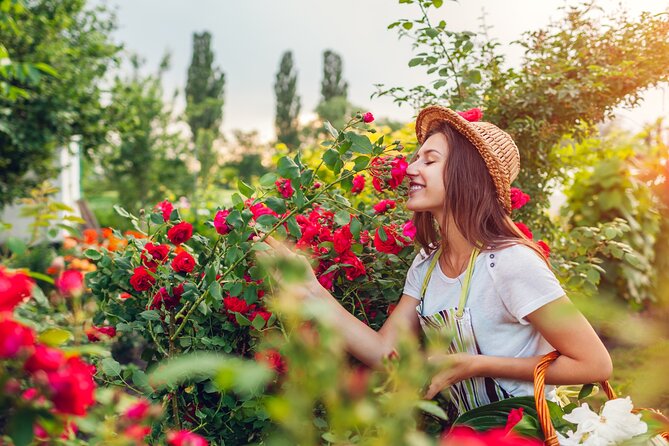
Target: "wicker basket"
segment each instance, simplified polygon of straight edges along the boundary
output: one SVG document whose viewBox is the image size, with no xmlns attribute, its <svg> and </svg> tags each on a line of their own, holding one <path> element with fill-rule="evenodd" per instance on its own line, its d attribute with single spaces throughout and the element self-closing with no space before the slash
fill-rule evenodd
<svg viewBox="0 0 669 446">
<path fill-rule="evenodd" d="M 544 434 L 545 442 L 545 446 L 559 446 L 559 443 L 556 431 L 552 423 L 545 395 L 545 377 L 547 369 L 553 361 L 555 361 L 560 355 L 556 350 L 545 355 L 536 366 L 534 370 L 534 394 L 539 423 Z M 616 395 L 607 380 L 600 383 L 608 399 L 615 399 Z M 664 432 L 658 436 L 669 441 L 669 432 Z M 660 413 L 652 409 L 644 409 L 640 408 L 633 411 L 638 412 L 644 410 L 652 410 L 653 412 Z"/>
</svg>

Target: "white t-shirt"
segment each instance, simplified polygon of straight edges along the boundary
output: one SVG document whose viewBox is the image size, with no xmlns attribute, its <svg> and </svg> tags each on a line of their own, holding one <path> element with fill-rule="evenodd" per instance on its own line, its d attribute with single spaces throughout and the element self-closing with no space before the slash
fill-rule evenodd
<svg viewBox="0 0 669 446">
<path fill-rule="evenodd" d="M 476 259 L 466 306 L 470 308 L 473 328 L 482 355 L 509 357 L 528 357 L 546 354 L 554 349 L 527 320 L 526 316 L 544 305 L 565 295 L 556 277 L 539 256 L 531 249 L 523 245 L 517 244 L 505 248 L 482 251 Z M 431 315 L 447 308 L 457 307 L 465 273 L 456 278 L 447 277 L 437 263 L 427 287 L 424 302 L 424 315 Z M 407 273 L 404 293 L 419 300 L 422 283 L 435 252 L 428 256 L 422 250 L 416 257 Z M 497 378 L 498 383 L 513 396 L 533 395 L 533 385 L 529 382 Z"/>
</svg>

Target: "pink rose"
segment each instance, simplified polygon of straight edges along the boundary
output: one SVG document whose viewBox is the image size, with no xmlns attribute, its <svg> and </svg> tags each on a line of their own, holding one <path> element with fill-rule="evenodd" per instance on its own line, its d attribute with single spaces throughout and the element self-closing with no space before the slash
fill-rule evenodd
<svg viewBox="0 0 669 446">
<path fill-rule="evenodd" d="M 65 362 L 65 357 L 62 351 L 39 344 L 37 344 L 34 351 L 24 364 L 24 368 L 27 372 L 32 374 L 40 370 L 48 372 L 52 372 L 58 370 Z"/>
<path fill-rule="evenodd" d="M 184 430 L 176 432 L 171 432 L 167 434 L 167 446 L 208 446 L 208 442 L 202 437 L 194 433 Z"/>
<path fill-rule="evenodd" d="M 354 177 L 352 181 L 352 186 L 351 193 L 356 194 L 360 193 L 364 188 L 365 184 L 365 177 L 361 174 L 359 174 Z"/>
<path fill-rule="evenodd" d="M 218 234 L 224 235 L 228 234 L 233 228 L 227 223 L 226 219 L 230 213 L 228 209 L 218 211 L 214 219 L 213 223 L 216 230 Z"/>
<path fill-rule="evenodd" d="M 369 123 L 373 122 L 375 118 L 371 112 L 366 112 L 363 116 L 363 120 L 365 123 Z"/>
<path fill-rule="evenodd" d="M 290 198 L 295 192 L 293 188 L 290 180 L 286 178 L 281 178 L 275 182 L 277 189 L 282 196 L 286 199 Z"/>
<path fill-rule="evenodd" d="M 84 287 L 84 278 L 82 273 L 78 270 L 68 269 L 61 274 L 55 281 L 55 285 L 59 292 L 64 296 L 72 296 L 76 297 L 82 294 Z"/>
<path fill-rule="evenodd" d="M 513 186 L 510 190 L 511 201 L 512 209 L 518 209 L 522 207 L 530 201 L 530 196 L 519 189 L 514 187 Z"/>
<path fill-rule="evenodd" d="M 77 357 L 69 357 L 64 366 L 57 371 L 48 374 L 48 381 L 51 392 L 51 399 L 57 411 L 62 413 L 80 416 L 85 416 L 88 408 L 95 402 L 94 393 L 96 385 L 93 379 L 94 368 Z"/>
<path fill-rule="evenodd" d="M 174 208 L 172 204 L 168 201 L 166 200 L 159 203 L 155 206 L 155 209 L 160 211 L 162 214 L 163 218 L 165 222 L 169 221 L 170 219 L 171 214 Z"/>
<path fill-rule="evenodd" d="M 412 240 L 414 240 L 417 230 L 412 221 L 408 220 L 402 227 L 402 234 Z"/>
</svg>

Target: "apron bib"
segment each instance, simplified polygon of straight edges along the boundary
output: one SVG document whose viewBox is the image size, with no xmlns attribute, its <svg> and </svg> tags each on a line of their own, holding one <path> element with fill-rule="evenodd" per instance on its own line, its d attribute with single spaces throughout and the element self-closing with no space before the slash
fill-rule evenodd
<svg viewBox="0 0 669 446">
<path fill-rule="evenodd" d="M 428 334 L 430 330 L 445 330 L 453 336 L 448 349 L 448 353 L 466 353 L 474 355 L 481 354 L 473 329 L 470 309 L 466 305 L 475 261 L 480 251 L 475 248 L 471 254 L 462 289 L 458 306 L 454 308 L 449 308 L 428 316 L 424 315 L 424 299 L 426 290 L 433 271 L 437 264 L 441 253 L 441 248 L 435 253 L 422 284 L 420 304 L 416 307 L 423 332 Z M 444 391 L 449 401 L 460 414 L 481 406 L 512 397 L 491 377 L 473 377 L 454 384 Z"/>
</svg>

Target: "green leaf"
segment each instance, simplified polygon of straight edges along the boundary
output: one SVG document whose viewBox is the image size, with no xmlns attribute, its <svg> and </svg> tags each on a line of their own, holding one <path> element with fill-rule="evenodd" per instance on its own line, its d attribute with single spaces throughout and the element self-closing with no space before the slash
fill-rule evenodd
<svg viewBox="0 0 669 446">
<path fill-rule="evenodd" d="M 38 272 L 30 271 L 26 272 L 26 273 L 29 277 L 37 279 L 43 281 L 52 285 L 54 285 L 55 282 L 53 278 L 47 275 Z"/>
<path fill-rule="evenodd" d="M 152 321 L 156 321 L 160 319 L 160 314 L 155 310 L 147 310 L 140 313 L 140 316 L 146 320 Z"/>
<path fill-rule="evenodd" d="M 409 67 L 413 67 L 419 65 L 423 62 L 424 59 L 422 57 L 418 57 L 410 60 L 408 65 Z"/>
<path fill-rule="evenodd" d="M 589 396 L 592 392 L 594 388 L 594 386 L 592 383 L 588 384 L 583 385 L 578 395 L 578 399 L 581 400 Z"/>
<path fill-rule="evenodd" d="M 27 249 L 27 245 L 20 239 L 16 237 L 9 237 L 6 242 L 7 246 L 12 253 L 19 256 L 23 255 Z"/>
<path fill-rule="evenodd" d="M 260 330 L 264 328 L 266 324 L 266 322 L 262 316 L 258 315 L 256 315 L 251 324 L 255 329 Z"/>
<path fill-rule="evenodd" d="M 237 185 L 239 192 L 244 196 L 248 198 L 251 198 L 255 192 L 255 189 L 251 186 L 247 184 L 239 178 Z"/>
<path fill-rule="evenodd" d="M 354 166 L 353 171 L 358 172 L 366 168 L 370 162 L 370 158 L 366 156 L 359 156 L 354 159 Z"/>
<path fill-rule="evenodd" d="M 343 226 L 349 223 L 351 217 L 349 212 L 345 210 L 340 210 L 335 213 L 334 220 L 338 225 Z"/>
<path fill-rule="evenodd" d="M 34 434 L 33 427 L 35 421 L 37 417 L 37 413 L 29 408 L 21 408 L 14 414 L 8 427 L 8 433 L 13 442 L 14 446 L 27 446 L 32 443 Z"/>
<path fill-rule="evenodd" d="M 411 22 L 406 22 L 402 24 L 402 25 L 405 30 L 411 30 L 413 26 L 413 23 Z"/>
<path fill-rule="evenodd" d="M 481 72 L 478 70 L 471 70 L 467 73 L 467 77 L 470 82 L 475 84 L 480 83 L 482 78 L 481 76 Z"/>
<path fill-rule="evenodd" d="M 341 159 L 340 156 L 339 152 L 333 149 L 328 149 L 323 155 L 323 160 L 325 164 L 330 170 L 334 170 L 337 163 Z"/>
<path fill-rule="evenodd" d="M 95 249 L 89 248 L 84 251 L 84 255 L 88 258 L 92 260 L 99 260 L 102 258 L 102 254 L 98 251 Z"/>
<path fill-rule="evenodd" d="M 209 291 L 211 296 L 218 301 L 222 300 L 222 296 L 221 287 L 218 281 L 213 281 L 209 287 Z"/>
<path fill-rule="evenodd" d="M 155 224 L 158 225 L 164 223 L 164 219 L 161 213 L 151 213 L 150 217 L 150 221 Z"/>
<path fill-rule="evenodd" d="M 425 33 L 428 37 L 433 38 L 439 35 L 439 31 L 433 28 L 427 28 L 426 30 L 425 28 Z"/>
<path fill-rule="evenodd" d="M 355 217 L 351 219 L 350 225 L 350 229 L 352 234 L 355 238 L 359 238 L 362 227 L 362 224 L 359 219 Z"/>
<path fill-rule="evenodd" d="M 265 202 L 265 203 L 268 207 L 274 211 L 279 214 L 283 214 L 286 210 L 286 204 L 284 200 L 277 197 L 268 197 Z"/>
<path fill-rule="evenodd" d="M 118 205 L 114 205 L 113 208 L 119 215 L 126 218 L 130 218 L 131 217 L 130 215 L 125 209 Z"/>
<path fill-rule="evenodd" d="M 378 228 L 379 237 L 382 242 L 383 242 L 387 241 L 388 237 L 386 232 L 384 228 L 382 226 Z"/>
<path fill-rule="evenodd" d="M 232 200 L 233 206 L 240 209 L 244 207 L 244 202 L 243 198 L 236 192 L 232 194 Z"/>
<path fill-rule="evenodd" d="M 120 376 L 121 371 L 121 367 L 119 363 L 115 360 L 110 357 L 109 358 L 105 358 L 100 361 L 101 368 L 104 374 L 110 377 Z"/>
<path fill-rule="evenodd" d="M 443 0 L 433 0 L 432 3 L 435 8 L 440 8 L 443 4 Z"/>
<path fill-rule="evenodd" d="M 32 289 L 32 296 L 38 304 L 45 308 L 47 308 L 50 306 L 47 298 L 42 290 L 39 286 L 35 285 L 34 285 Z"/>
<path fill-rule="evenodd" d="M 50 328 L 40 333 L 39 338 L 40 342 L 47 345 L 51 347 L 56 347 L 61 345 L 74 338 L 73 334 L 66 330 L 59 328 Z"/>
<path fill-rule="evenodd" d="M 290 158 L 285 156 L 280 158 L 278 163 L 277 170 L 280 175 L 285 178 L 291 179 L 295 179 L 299 178 L 300 172 L 299 166 Z"/>
<path fill-rule="evenodd" d="M 434 401 L 419 400 L 416 404 L 417 407 L 425 412 L 426 412 L 439 418 L 444 420 L 448 420 L 448 416 L 444 410 Z"/>
<path fill-rule="evenodd" d="M 252 324 L 251 323 L 248 318 L 239 313 L 235 313 L 235 318 L 238 324 L 243 327 L 244 326 L 249 326 Z"/>
<path fill-rule="evenodd" d="M 147 394 L 151 394 L 153 391 L 153 389 L 149 383 L 148 377 L 144 371 L 140 370 L 135 370 L 132 375 L 132 380 L 135 385 Z"/>
<path fill-rule="evenodd" d="M 267 188 L 271 188 L 275 186 L 275 182 L 278 180 L 278 176 L 273 172 L 269 172 L 261 177 L 259 180 L 259 183 L 262 187 Z"/>
<path fill-rule="evenodd" d="M 324 125 L 325 129 L 333 136 L 333 138 L 337 139 L 339 135 L 339 132 L 332 126 L 330 122 L 326 121 L 325 120 Z"/>
<path fill-rule="evenodd" d="M 354 132 L 347 132 L 347 137 L 351 140 L 352 144 L 352 151 L 356 153 L 371 154 L 374 146 L 367 136 L 358 134 Z"/>
<path fill-rule="evenodd" d="M 298 239 L 302 236 L 301 229 L 294 216 L 289 217 L 286 222 L 290 233 L 292 236 Z"/>
</svg>

